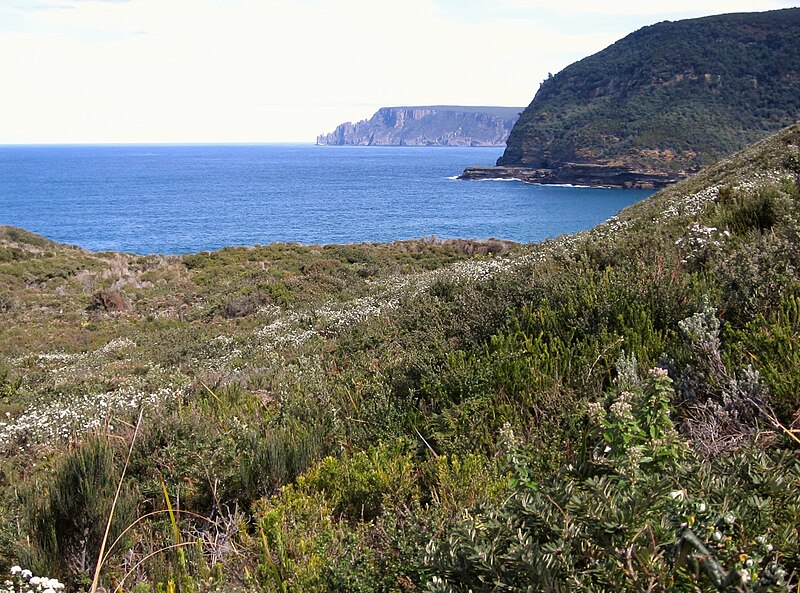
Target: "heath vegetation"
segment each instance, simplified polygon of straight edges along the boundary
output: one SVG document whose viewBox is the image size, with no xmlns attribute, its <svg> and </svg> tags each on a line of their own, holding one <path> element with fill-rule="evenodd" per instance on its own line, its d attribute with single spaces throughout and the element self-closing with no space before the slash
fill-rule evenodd
<svg viewBox="0 0 800 593">
<path fill-rule="evenodd" d="M 4 590 L 131 591 L 139 593 L 240 592 L 749 591 L 789 591 L 798 583 L 800 510 L 800 127 L 794 127 L 646 200 L 589 232 L 525 246 L 499 241 L 441 241 L 434 238 L 387 244 L 308 246 L 279 244 L 170 257 L 85 252 L 6 226 L 0 232 L 0 566 L 10 567 Z"/>
</svg>

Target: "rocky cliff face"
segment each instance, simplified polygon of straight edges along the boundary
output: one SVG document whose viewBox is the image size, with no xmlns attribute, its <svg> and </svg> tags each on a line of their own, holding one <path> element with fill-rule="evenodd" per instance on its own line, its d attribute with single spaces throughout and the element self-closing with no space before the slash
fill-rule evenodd
<svg viewBox="0 0 800 593">
<path fill-rule="evenodd" d="M 515 107 L 480 107 L 430 106 L 426 107 L 387 107 L 379 109 L 369 120 L 341 124 L 331 133 L 318 136 L 317 145 L 408 146 L 504 146 L 507 138 L 522 109 Z"/>
<path fill-rule="evenodd" d="M 464 178 L 509 176 L 559 182 L 642 187 L 662 185 L 685 176 L 797 120 L 800 115 L 800 8 L 766 12 L 733 14 L 657 24 L 635 32 L 602 51 L 568 67 L 542 83 L 532 103 L 524 111 L 508 139 L 506 152 L 497 162 L 504 170 L 466 170 Z"/>
</svg>

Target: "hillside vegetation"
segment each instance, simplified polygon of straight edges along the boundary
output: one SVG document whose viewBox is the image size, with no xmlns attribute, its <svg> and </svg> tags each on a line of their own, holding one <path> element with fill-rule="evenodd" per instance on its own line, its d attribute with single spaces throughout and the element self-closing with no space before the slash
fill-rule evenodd
<svg viewBox="0 0 800 593">
<path fill-rule="evenodd" d="M 0 562 L 61 579 L 69 591 L 88 590 L 118 484 L 118 495 L 99 578 L 104 589 L 138 592 L 394 592 L 795 590 L 800 562 L 800 383 L 800 127 L 793 127 L 620 213 L 594 230 L 536 245 L 425 240 L 381 245 L 307 246 L 281 244 L 168 257 L 85 252 L 6 226 L 0 235 L 0 498 Z"/>
<path fill-rule="evenodd" d="M 598 53 L 573 64 L 544 81 L 510 134 L 506 151 L 496 164 L 504 166 L 557 170 L 571 164 L 588 164 L 671 178 L 692 173 L 798 120 L 800 97 L 800 8 L 767 12 L 732 14 L 672 22 L 666 21 L 640 29 Z"/>
</svg>

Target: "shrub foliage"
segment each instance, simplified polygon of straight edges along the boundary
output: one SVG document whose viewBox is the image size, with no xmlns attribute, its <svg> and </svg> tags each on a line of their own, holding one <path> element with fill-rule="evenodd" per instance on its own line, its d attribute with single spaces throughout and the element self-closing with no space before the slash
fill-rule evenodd
<svg viewBox="0 0 800 593">
<path fill-rule="evenodd" d="M 86 253 L 5 229 L 0 234 L 0 278 L 7 280 L 0 337 L 0 561 L 60 577 L 75 592 L 88 585 L 120 474 L 121 450 L 132 449 L 111 529 L 111 541 L 131 527 L 103 558 L 102 587 L 137 592 L 236 592 L 699 591 L 788 591 L 797 585 L 800 504 L 798 349 L 800 194 L 791 156 L 800 142 L 798 127 L 630 208 L 593 231 L 537 245 L 426 240 L 383 245 L 305 247 L 277 245 L 168 258 Z M 125 311 L 90 308 L 95 294 L 114 289 L 130 307 Z M 132 416 L 145 407 L 141 429 L 133 443 Z"/>
</svg>

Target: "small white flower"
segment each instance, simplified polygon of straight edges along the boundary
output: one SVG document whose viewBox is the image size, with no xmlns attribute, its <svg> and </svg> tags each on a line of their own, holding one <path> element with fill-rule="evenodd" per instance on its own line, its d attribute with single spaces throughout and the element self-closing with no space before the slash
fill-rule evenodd
<svg viewBox="0 0 800 593">
<path fill-rule="evenodd" d="M 739 573 L 741 580 L 742 584 L 746 584 L 750 581 L 750 576 L 749 571 L 745 570 L 740 570 Z"/>
<path fill-rule="evenodd" d="M 32 573 L 31 571 L 27 569 L 23 569 L 20 576 L 25 579 L 27 579 L 34 575 Z"/>
<path fill-rule="evenodd" d="M 723 534 L 720 531 L 716 530 L 712 535 L 712 540 L 716 542 L 720 542 L 723 538 Z"/>
<path fill-rule="evenodd" d="M 707 509 L 707 505 L 704 503 L 700 503 L 698 506 L 698 512 L 702 513 L 706 511 Z"/>
<path fill-rule="evenodd" d="M 685 492 L 681 490 L 678 490 L 670 492 L 668 496 L 673 500 L 676 500 L 680 501 L 684 500 L 685 496 Z"/>
<path fill-rule="evenodd" d="M 11 567 L 10 572 L 13 574 L 17 574 L 22 572 L 22 568 L 18 565 L 14 565 L 16 566 Z"/>
</svg>

